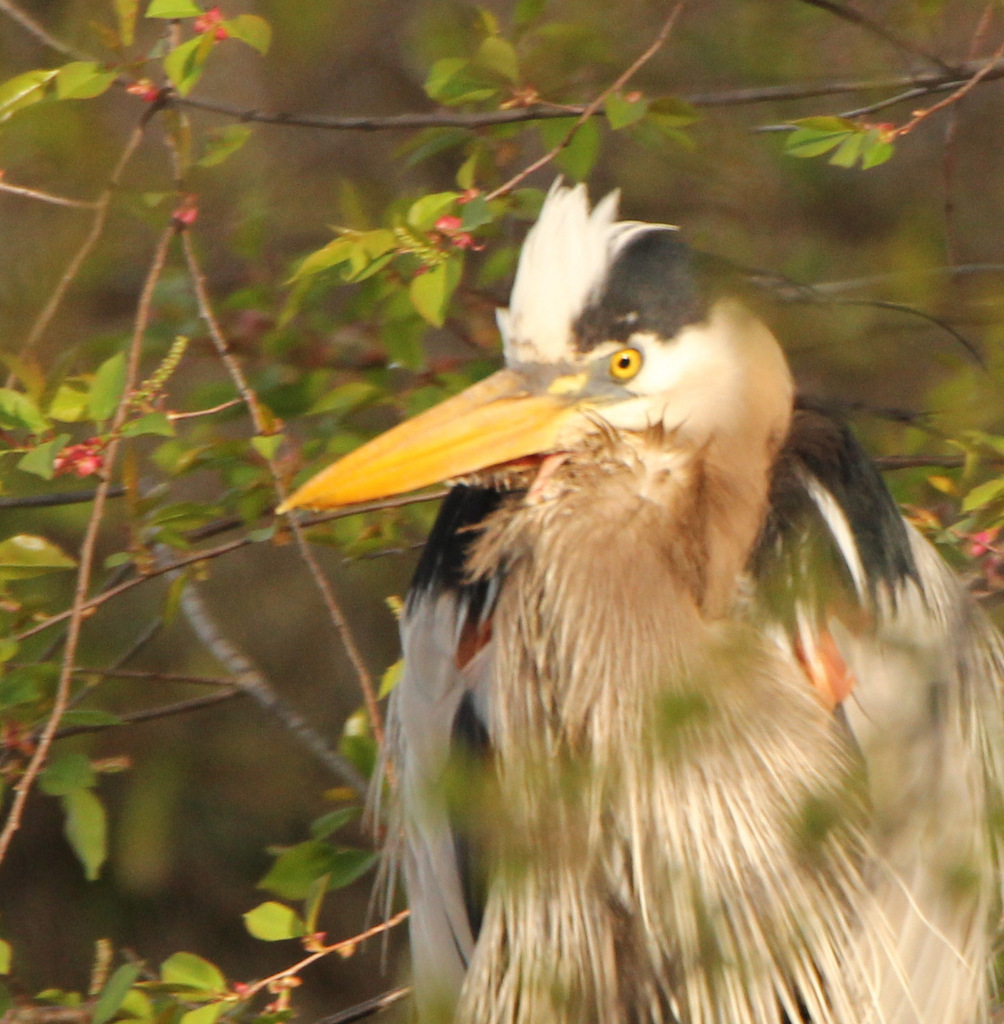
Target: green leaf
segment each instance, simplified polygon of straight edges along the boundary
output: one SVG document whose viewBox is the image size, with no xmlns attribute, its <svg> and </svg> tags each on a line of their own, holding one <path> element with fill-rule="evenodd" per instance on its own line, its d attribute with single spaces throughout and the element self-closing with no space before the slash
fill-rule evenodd
<svg viewBox="0 0 1004 1024">
<path fill-rule="evenodd" d="M 832 165 L 847 168 L 854 167 L 862 153 L 865 142 L 865 135 L 861 133 L 856 133 L 848 136 L 839 144 L 828 162 Z"/>
<path fill-rule="evenodd" d="M 191 0 L 151 0 L 146 13 L 146 18 L 165 18 L 170 19 L 202 16 L 203 11 Z"/>
<path fill-rule="evenodd" d="M 172 437 L 176 435 L 175 428 L 166 414 L 158 411 L 141 416 L 124 424 L 121 433 L 123 437 L 131 437 L 148 435 Z"/>
<path fill-rule="evenodd" d="M 109 71 L 95 61 L 76 61 L 59 68 L 55 81 L 57 98 L 61 100 L 94 98 L 105 93 L 117 77 L 116 71 Z"/>
<path fill-rule="evenodd" d="M 19 642 L 11 637 L 4 637 L 0 639 L 0 664 L 5 663 L 15 656 L 19 648 Z"/>
<path fill-rule="evenodd" d="M 298 900 L 305 898 L 313 882 L 318 878 L 329 873 L 332 867 L 335 850 L 330 844 L 317 840 L 310 840 L 286 849 L 279 854 L 274 864 L 258 884 L 258 888 L 271 892 L 283 899 Z"/>
<path fill-rule="evenodd" d="M 332 863 L 328 888 L 334 890 L 346 887 L 359 878 L 374 866 L 378 859 L 378 854 L 363 850 L 346 848 L 336 851 Z"/>
<path fill-rule="evenodd" d="M 98 995 L 92 1011 L 90 1024 L 106 1024 L 120 1009 L 126 996 L 141 973 L 141 965 L 134 963 L 128 963 L 119 967 L 106 982 Z"/>
<path fill-rule="evenodd" d="M 48 441 L 37 445 L 26 453 L 17 463 L 17 467 L 21 470 L 38 476 L 46 480 L 51 480 L 54 475 L 54 468 L 55 458 L 70 438 L 69 434 L 61 434 Z"/>
<path fill-rule="evenodd" d="M 320 397 L 307 411 L 306 415 L 314 415 L 322 413 L 332 413 L 343 416 L 371 402 L 382 394 L 380 389 L 367 381 L 350 381 L 333 389 Z"/>
<path fill-rule="evenodd" d="M 261 904 L 244 914 L 243 919 L 247 930 L 253 937 L 266 941 L 277 941 L 298 938 L 307 934 L 306 926 L 297 913 L 291 908 L 278 902 L 270 901 Z"/>
<path fill-rule="evenodd" d="M 614 93 L 606 98 L 604 107 L 609 125 L 615 131 L 635 123 L 645 116 L 648 110 L 648 104 L 645 98 L 629 99 L 618 93 Z"/>
<path fill-rule="evenodd" d="M 788 137 L 785 143 L 785 152 L 789 155 L 800 158 L 810 158 L 821 155 L 839 146 L 852 136 L 860 135 L 862 131 L 858 124 L 848 118 L 828 117 L 812 117 L 794 121 L 795 129 Z"/>
<path fill-rule="evenodd" d="M 179 45 L 166 56 L 163 62 L 165 73 L 180 96 L 187 96 L 201 76 L 204 64 L 213 48 L 214 38 L 212 33 L 204 33 Z"/>
<path fill-rule="evenodd" d="M 91 419 L 99 422 L 107 420 L 114 414 L 123 396 L 126 382 L 126 358 L 124 352 L 119 352 L 101 364 L 95 373 L 88 395 L 88 407 Z"/>
<path fill-rule="evenodd" d="M 184 952 L 177 952 L 161 963 L 161 981 L 167 984 L 214 995 L 223 995 L 226 990 L 226 982 L 222 973 L 216 965 L 195 954 Z"/>
<path fill-rule="evenodd" d="M 276 453 L 284 440 L 284 434 L 274 434 L 272 435 L 259 435 L 251 438 L 251 444 L 255 451 L 265 459 L 270 461 L 275 458 Z"/>
<path fill-rule="evenodd" d="M 23 73 L 0 84 L 0 123 L 6 122 L 16 111 L 47 98 L 48 94 L 49 84 L 57 75 L 60 69 L 44 70 L 40 69 Z"/>
<path fill-rule="evenodd" d="M 358 243 L 355 238 L 348 236 L 341 236 L 334 239 L 321 248 L 305 257 L 297 269 L 286 283 L 291 284 L 306 277 L 322 272 L 349 260 Z"/>
<path fill-rule="evenodd" d="M 1004 496 L 1004 477 L 998 477 L 978 485 L 967 494 L 962 504 L 962 512 L 967 513 L 982 508 Z"/>
<path fill-rule="evenodd" d="M 48 429 L 48 421 L 42 414 L 34 401 L 27 395 L 11 388 L 0 388 L 0 427 L 7 429 L 26 429 L 34 434 L 39 434 Z"/>
<path fill-rule="evenodd" d="M 188 1011 L 182 1015 L 179 1024 L 214 1024 L 225 1008 L 223 1002 L 213 1002 L 193 1010 Z"/>
<path fill-rule="evenodd" d="M 456 257 L 432 267 L 428 271 L 413 278 L 409 287 L 409 296 L 414 307 L 427 322 L 434 326 L 442 326 L 450 300 L 460 280 L 462 272 L 462 261 Z"/>
<path fill-rule="evenodd" d="M 448 191 L 425 195 L 414 202 L 409 209 L 406 218 L 407 223 L 416 230 L 422 232 L 431 230 L 439 219 L 454 207 L 459 196 L 457 192 Z"/>
<path fill-rule="evenodd" d="M 490 222 L 494 219 L 489 205 L 482 194 L 474 197 L 462 206 L 462 216 L 461 231 L 472 231 Z"/>
<path fill-rule="evenodd" d="M 424 86 L 426 93 L 433 99 L 445 105 L 455 105 L 465 103 L 474 103 L 490 99 L 499 93 L 499 82 L 489 77 L 491 73 L 478 69 L 473 62 L 465 58 L 444 58 L 434 62 Z"/>
<path fill-rule="evenodd" d="M 88 405 L 88 394 L 86 389 L 79 384 L 63 383 L 58 388 L 48 408 L 48 415 L 53 419 L 62 422 L 77 422 L 85 417 Z"/>
<path fill-rule="evenodd" d="M 118 25 L 119 36 L 123 45 L 128 47 L 133 44 L 135 36 L 135 27 L 139 5 L 139 0 L 115 0 L 115 8 Z"/>
<path fill-rule="evenodd" d="M 399 659 L 390 665 L 381 677 L 378 700 L 389 695 L 399 682 L 403 672 L 404 664 L 403 659 Z"/>
<path fill-rule="evenodd" d="M 197 162 L 197 166 L 208 167 L 216 166 L 222 163 L 243 146 L 252 134 L 252 129 L 245 125 L 234 124 L 208 132 L 205 149 L 202 156 Z"/>
<path fill-rule="evenodd" d="M 71 569 L 76 566 L 76 562 L 53 544 L 44 538 L 36 535 L 19 534 L 0 542 L 0 579 L 27 579 L 54 570 Z"/>
<path fill-rule="evenodd" d="M 580 181 L 587 177 L 594 164 L 599 151 L 600 135 L 594 120 L 591 119 L 580 126 L 570 142 L 555 158 L 556 164 L 570 176 Z M 547 148 L 551 149 L 563 141 L 575 123 L 574 118 L 561 118 L 540 122 L 538 129 Z"/>
<path fill-rule="evenodd" d="M 65 815 L 65 834 L 78 859 L 83 866 L 87 880 L 96 881 L 107 855 L 107 825 L 104 806 L 91 789 L 81 788 L 69 791 L 61 797 Z"/>
<path fill-rule="evenodd" d="M 677 97 L 667 96 L 658 98 L 649 102 L 648 107 L 649 118 L 664 129 L 677 129 L 691 125 L 700 121 L 702 116 L 698 108 Z"/>
<path fill-rule="evenodd" d="M 12 956 L 12 948 L 10 943 L 5 940 L 0 940 L 0 975 L 7 976 L 10 972 Z"/>
<path fill-rule="evenodd" d="M 357 806 L 350 806 L 327 813 L 318 818 L 311 824 L 310 829 L 311 834 L 314 839 L 324 839 L 361 815 L 362 809 Z"/>
<path fill-rule="evenodd" d="M 883 138 L 873 130 L 867 134 L 867 142 L 862 157 L 862 168 L 866 170 L 884 163 L 894 155 L 894 147 L 892 143 Z"/>
<path fill-rule="evenodd" d="M 21 705 L 34 703 L 40 699 L 44 688 L 50 691 L 58 675 L 58 669 L 51 665 L 21 666 L 7 671 L 0 680 L 0 709 L 7 710 Z"/>
<path fill-rule="evenodd" d="M 497 35 L 492 35 L 483 40 L 475 57 L 475 63 L 479 66 L 496 74 L 514 84 L 519 80 L 519 71 L 518 60 L 515 49 L 509 41 Z"/>
<path fill-rule="evenodd" d="M 263 55 L 267 52 L 271 44 L 272 32 L 270 25 L 264 18 L 250 14 L 242 14 L 234 18 L 223 21 L 222 25 L 230 36 L 247 44 Z"/>
<path fill-rule="evenodd" d="M 149 996 L 141 990 L 134 988 L 127 993 L 121 1004 L 121 1010 L 124 1017 L 130 1021 L 145 1022 L 151 1022 L 154 1017 L 154 1006 Z"/>
<path fill-rule="evenodd" d="M 94 787 L 96 780 L 96 774 L 88 757 L 78 752 L 63 752 L 51 760 L 45 767 L 39 777 L 39 784 L 42 791 L 51 796 L 64 796 L 76 790 Z"/>
</svg>

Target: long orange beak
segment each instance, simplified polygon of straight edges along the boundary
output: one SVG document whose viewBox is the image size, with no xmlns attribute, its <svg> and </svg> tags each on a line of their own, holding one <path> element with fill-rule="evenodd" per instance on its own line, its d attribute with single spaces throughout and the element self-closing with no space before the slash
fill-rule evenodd
<svg viewBox="0 0 1004 1024">
<path fill-rule="evenodd" d="M 280 514 L 301 507 L 327 509 L 401 494 L 526 456 L 553 451 L 572 436 L 571 422 L 581 417 L 569 393 L 576 380 L 562 377 L 545 393 L 530 393 L 524 379 L 511 370 L 501 370 L 457 395 L 376 437 L 311 478 L 277 509 Z"/>
</svg>

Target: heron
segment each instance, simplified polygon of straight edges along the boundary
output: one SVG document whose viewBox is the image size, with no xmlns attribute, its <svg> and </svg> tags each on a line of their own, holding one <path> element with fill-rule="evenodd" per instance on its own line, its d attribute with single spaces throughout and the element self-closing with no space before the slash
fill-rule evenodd
<svg viewBox="0 0 1004 1024">
<path fill-rule="evenodd" d="M 558 183 L 551 189 L 521 251 L 508 308 L 498 313 L 506 367 L 358 448 L 304 484 L 282 509 L 338 507 L 452 481 L 416 571 L 401 619 L 404 673 L 390 700 L 388 754 L 394 773 L 388 857 L 402 872 L 411 909 L 410 942 L 419 1019 L 465 1024 L 978 1024 L 988 1019 L 1002 874 L 995 824 L 1004 776 L 1002 639 L 931 545 L 907 523 L 851 430 L 829 410 L 797 396 L 782 346 L 729 278 L 689 249 L 673 226 L 618 219 L 616 192 L 591 207 L 586 188 Z"/>
</svg>

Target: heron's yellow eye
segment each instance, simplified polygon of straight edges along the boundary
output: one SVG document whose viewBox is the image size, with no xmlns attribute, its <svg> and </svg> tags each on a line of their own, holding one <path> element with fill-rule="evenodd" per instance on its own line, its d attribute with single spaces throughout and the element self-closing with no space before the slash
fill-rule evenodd
<svg viewBox="0 0 1004 1024">
<path fill-rule="evenodd" d="M 631 379 L 640 371 L 643 361 L 642 353 L 635 348 L 627 347 L 618 351 L 611 356 L 609 367 L 610 373 L 615 380 L 623 382 Z"/>
</svg>

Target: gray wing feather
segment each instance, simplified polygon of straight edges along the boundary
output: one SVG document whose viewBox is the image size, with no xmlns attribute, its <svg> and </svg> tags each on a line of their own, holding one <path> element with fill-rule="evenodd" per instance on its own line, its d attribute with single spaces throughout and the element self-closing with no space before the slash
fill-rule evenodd
<svg viewBox="0 0 1004 1024">
<path fill-rule="evenodd" d="M 401 627 L 405 669 L 392 696 L 388 712 L 389 754 L 395 769 L 398 794 L 389 855 L 403 866 L 411 907 L 410 927 L 413 968 L 419 1007 L 449 1007 L 455 1002 L 475 943 L 467 913 L 443 784 L 450 758 L 452 729 L 460 702 L 468 691 L 475 693 L 475 701 L 485 691 L 490 663 L 490 644 L 460 670 L 455 663 L 459 631 L 466 617 L 466 604 L 450 591 L 437 595 L 425 595 L 410 603 Z"/>
<path fill-rule="evenodd" d="M 886 590 L 877 594 L 873 629 L 853 633 L 834 619 L 829 626 L 857 683 L 843 710 L 864 758 L 874 819 L 873 840 L 877 857 L 872 884 L 874 924 L 863 933 L 888 936 L 872 953 L 876 968 L 878 1020 L 885 1024 L 916 1024 L 937 1021 L 981 1022 L 987 1020 L 987 979 L 1001 892 L 1001 862 L 989 816 L 1004 792 L 1004 731 L 1001 702 L 1004 660 L 1001 637 L 929 543 L 911 529 L 910 546 L 918 576 L 904 581 L 893 596 Z"/>
</svg>

